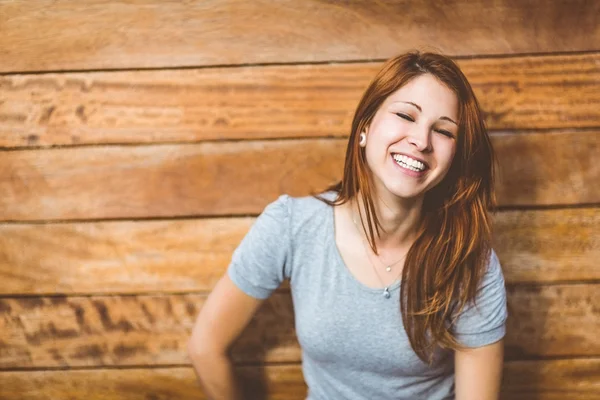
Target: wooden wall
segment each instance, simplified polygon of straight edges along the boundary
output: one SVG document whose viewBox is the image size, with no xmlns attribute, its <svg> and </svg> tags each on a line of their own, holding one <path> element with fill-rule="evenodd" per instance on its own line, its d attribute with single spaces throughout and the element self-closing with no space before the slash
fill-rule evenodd
<svg viewBox="0 0 600 400">
<path fill-rule="evenodd" d="M 151 400 L 203 398 L 186 355 L 186 342 L 205 297 L 226 268 L 232 252 L 262 208 L 282 192 L 300 196 L 340 178 L 346 137 L 359 96 L 383 60 L 411 48 L 434 49 L 456 57 L 473 85 L 485 112 L 499 158 L 498 199 L 502 209 L 496 216 L 495 246 L 508 279 L 509 313 L 503 399 L 600 399 L 600 32 L 600 2 L 581 0 L 366 1 L 255 1 L 227 0 L 189 1 L 0 1 L 0 399 L 78 399 Z M 235 347 L 233 355 L 254 399 L 267 392 L 270 399 L 302 399 L 305 392 L 289 294 L 284 288 L 265 304 Z"/>
</svg>

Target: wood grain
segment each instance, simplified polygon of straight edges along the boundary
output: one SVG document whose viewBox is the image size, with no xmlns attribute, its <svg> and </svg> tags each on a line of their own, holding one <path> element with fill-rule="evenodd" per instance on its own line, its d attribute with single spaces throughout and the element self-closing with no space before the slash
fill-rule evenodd
<svg viewBox="0 0 600 400">
<path fill-rule="evenodd" d="M 507 134 L 494 137 L 493 144 L 499 160 L 498 179 L 496 190 L 499 206 L 510 206 L 597 203 L 600 198 L 600 165 L 597 161 L 600 153 L 600 134 L 596 131 L 589 132 L 561 132 L 542 134 Z"/>
<path fill-rule="evenodd" d="M 505 363 L 502 395 L 502 399 L 509 400 L 561 400 L 565 399 L 580 400 L 600 400 L 600 359 L 594 358 L 583 359 L 550 360 L 538 361 L 516 361 Z"/>
<path fill-rule="evenodd" d="M 92 370 L 0 372 L 0 397 L 8 399 L 17 398 L 24 400 L 54 400 L 57 393 L 70 398 L 87 398 L 97 400 L 166 400 L 170 399 L 193 400 L 206 398 L 199 387 L 193 370 L 189 367 L 166 368 L 96 369 Z M 502 400 L 600 400 L 600 359 L 587 359 L 523 361 L 505 363 Z M 299 364 L 259 367 L 238 367 L 237 371 L 246 389 L 246 393 L 252 393 L 255 399 L 260 399 L 262 394 L 266 392 L 269 399 L 289 400 L 293 399 L 304 400 L 306 395 L 306 388 Z"/>
<path fill-rule="evenodd" d="M 600 168 L 597 161 L 600 150 L 600 2 L 581 0 L 568 1 L 452 0 L 440 8 L 439 1 L 339 2 L 320 0 L 278 2 L 229 0 L 175 2 L 126 0 L 0 2 L 0 149 L 0 209 L 0 344 L 0 399 L 43 399 L 70 398 L 154 400 L 204 398 L 185 352 L 192 326 L 208 292 L 227 267 L 232 252 L 263 207 L 281 193 L 303 196 L 340 178 L 345 141 L 356 102 L 383 59 L 414 47 L 437 50 L 457 56 L 482 105 L 499 158 L 498 200 L 503 208 L 588 205 L 584 208 L 541 210 L 504 210 L 496 216 L 495 246 L 505 270 L 510 316 L 507 327 L 503 399 L 600 399 L 600 270 L 596 261 L 600 255 Z M 300 367 L 301 354 L 294 332 L 293 304 L 285 288 L 265 303 L 232 349 L 238 372 L 252 398 L 303 399 L 307 394 Z M 290 29 L 290 21 L 301 23 L 302 29 Z"/>
<path fill-rule="evenodd" d="M 91 294 L 210 291 L 228 266 L 233 252 L 254 221 L 249 218 L 182 219 L 159 221 L 124 221 L 73 223 L 23 224 L 0 224 L 0 294 Z M 592 280 L 600 281 L 600 266 L 597 261 L 600 257 L 600 208 L 578 208 L 549 210 L 519 210 L 498 212 L 495 216 L 495 249 L 502 263 L 506 281 L 510 284 L 562 282 Z"/>
<path fill-rule="evenodd" d="M 0 369 L 97 366 L 177 365 L 188 363 L 186 346 L 196 316 L 206 296 L 197 294 L 173 295 L 162 294 L 138 296 L 43 297 L 0 299 Z M 600 330 L 600 284 L 582 284 L 533 287 L 508 287 L 510 317 L 507 324 L 506 351 L 507 359 L 516 360 L 546 357 L 600 356 L 600 345 L 595 334 Z M 292 302 L 289 293 L 276 293 L 264 305 L 235 345 L 232 354 L 237 363 L 298 362 L 301 356 L 295 334 Z"/>
<path fill-rule="evenodd" d="M 596 332 L 600 332 L 600 284 L 588 284 L 540 286 L 525 287 L 521 286 L 507 287 L 509 317 L 507 321 L 507 332 L 505 344 L 505 353 L 507 358 L 512 360 L 536 358 L 540 356 L 549 357 L 593 356 L 600 353 L 600 342 L 597 338 Z"/>
<path fill-rule="evenodd" d="M 0 225 L 0 288 L 0 294 L 45 294 L 169 292 L 207 291 L 212 289 L 229 263 L 233 252 L 253 222 L 255 218 L 210 218 L 193 220 L 137 221 L 124 221 L 92 223 L 24 224 L 10 224 Z"/>
<path fill-rule="evenodd" d="M 0 157 L 0 221 L 18 221 L 163 217 L 213 215 L 257 214 L 280 194 L 305 195 L 323 188 L 341 178 L 346 141 L 339 139 L 299 140 L 143 146 L 118 146 L 69 149 L 10 151 Z M 499 159 L 498 203 L 503 206 L 593 204 L 600 203 L 600 165 L 596 161 L 600 148 L 600 135 L 596 132 L 561 132 L 550 133 L 512 134 L 495 135 L 493 139 Z"/>
<path fill-rule="evenodd" d="M 533 210 L 516 210 L 499 212 L 494 215 L 494 247 L 502 264 L 506 282 L 510 284 L 537 283 L 554 283 L 570 281 L 600 281 L 600 266 L 598 262 L 600 258 L 600 208 L 577 209 Z"/>
<path fill-rule="evenodd" d="M 206 296 L 197 294 L 175 295 L 159 294 L 142 296 L 73 297 L 56 297 L 8 298 L 0 299 L 0 369 L 27 367 L 35 368 L 116 365 L 120 366 L 145 365 L 168 365 L 188 363 L 186 346 L 190 336 L 192 327 Z M 257 315 L 234 346 L 234 359 L 240 362 L 294 362 L 300 360 L 300 351 L 295 338 L 292 302 L 289 293 L 275 295 L 263 305 Z"/>
<path fill-rule="evenodd" d="M 66 397 L 60 398 L 103 400 L 198 400 L 207 398 L 201 389 L 192 368 L 188 367 L 166 368 L 104 369 L 66 371 L 0 372 L 0 398 L 7 399 L 34 400 L 55 400 L 56 393 Z M 265 367 L 239 367 L 236 372 L 248 399 L 257 400 L 261 399 L 286 400 L 296 399 L 301 400 L 305 399 L 307 390 L 299 365 L 281 365 Z"/>
<path fill-rule="evenodd" d="M 171 145 L 132 147 L 109 147 L 17 152 L 5 153 L 0 161 L 0 210 L 0 220 L 70 219 L 167 217 L 193 215 L 245 214 L 256 213 L 283 192 L 300 195 L 334 182 L 340 174 L 345 142 L 341 140 L 290 141 L 185 145 Z"/>
<path fill-rule="evenodd" d="M 190 142 L 207 140 L 345 136 L 349 134 L 353 114 L 362 93 L 380 66 L 380 63 L 268 66 L 187 70 L 100 72 L 5 76 L 0 78 L 0 147 L 13 147 L 122 143 Z M 600 127 L 600 53 L 591 54 L 503 58 L 460 59 L 459 64 L 469 79 L 485 112 L 488 128 L 492 130 Z"/>
<path fill-rule="evenodd" d="M 431 48 L 455 55 L 507 54 L 598 50 L 596 43 L 600 42 L 599 7 L 598 2 L 579 0 L 548 3 L 540 0 L 526 2 L 503 0 L 490 4 L 485 1 L 452 0 L 441 7 L 436 1 L 398 0 L 374 3 L 366 0 L 341 3 L 321 0 L 272 2 L 261 0 L 248 3 L 240 0 L 221 0 L 180 2 L 88 0 L 84 1 L 60 0 L 42 0 L 34 2 L 0 2 L 3 31 L 0 40 L 1 72 L 130 68 L 145 68 L 281 62 L 303 62 L 358 59 L 383 59 L 413 47 Z M 302 29 L 290 29 L 290 21 L 303 22 Z"/>
</svg>

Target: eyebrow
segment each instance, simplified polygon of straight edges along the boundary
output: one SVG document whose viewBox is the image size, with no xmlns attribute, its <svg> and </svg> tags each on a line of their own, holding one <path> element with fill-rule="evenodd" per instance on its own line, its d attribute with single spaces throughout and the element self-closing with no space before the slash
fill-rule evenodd
<svg viewBox="0 0 600 400">
<path fill-rule="evenodd" d="M 422 109 L 418 104 L 411 102 L 400 101 L 400 102 L 411 105 L 415 107 L 421 112 L 422 112 Z M 443 116 L 439 118 L 439 119 L 448 121 L 458 126 L 458 125 L 455 121 L 450 118 L 446 116 Z"/>
</svg>

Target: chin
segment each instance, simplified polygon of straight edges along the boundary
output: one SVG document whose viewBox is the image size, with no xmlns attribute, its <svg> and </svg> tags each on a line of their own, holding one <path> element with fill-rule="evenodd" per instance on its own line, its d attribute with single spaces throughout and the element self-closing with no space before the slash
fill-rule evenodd
<svg viewBox="0 0 600 400">
<path fill-rule="evenodd" d="M 417 188 L 399 187 L 399 185 L 391 186 L 386 186 L 387 191 L 398 198 L 405 200 L 417 200 L 423 197 L 426 192 L 423 190 L 414 190 Z"/>
</svg>

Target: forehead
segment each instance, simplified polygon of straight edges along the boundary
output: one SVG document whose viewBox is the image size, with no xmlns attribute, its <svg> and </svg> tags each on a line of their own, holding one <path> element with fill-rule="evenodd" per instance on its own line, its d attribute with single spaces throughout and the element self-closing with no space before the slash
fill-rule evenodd
<svg viewBox="0 0 600 400">
<path fill-rule="evenodd" d="M 456 117 L 458 110 L 458 99 L 455 93 L 443 83 L 431 74 L 423 74 L 412 79 L 403 86 L 391 94 L 386 100 L 384 104 L 390 104 L 395 103 L 404 104 L 404 102 L 411 102 L 419 105 L 424 113 L 433 114 L 445 115 L 449 117 Z M 405 105 L 409 107 L 413 106 Z"/>
</svg>

